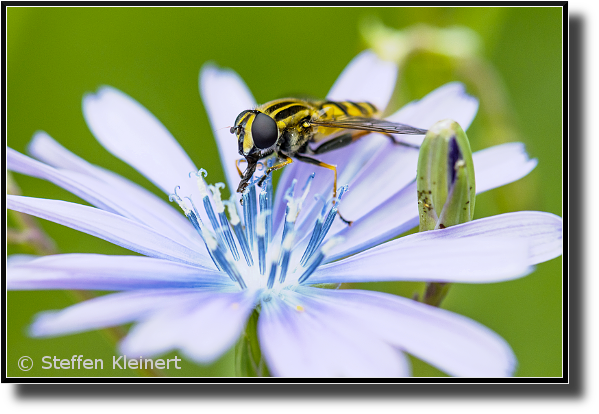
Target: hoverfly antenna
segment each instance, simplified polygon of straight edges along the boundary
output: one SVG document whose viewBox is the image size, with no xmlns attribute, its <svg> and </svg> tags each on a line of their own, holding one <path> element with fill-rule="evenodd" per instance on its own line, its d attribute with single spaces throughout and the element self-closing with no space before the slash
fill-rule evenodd
<svg viewBox="0 0 599 414">
<path fill-rule="evenodd" d="M 231 133 L 234 133 L 237 128 L 238 127 L 232 126 L 227 126 L 220 128 L 215 131 L 219 131 L 225 129 L 229 129 Z"/>
</svg>

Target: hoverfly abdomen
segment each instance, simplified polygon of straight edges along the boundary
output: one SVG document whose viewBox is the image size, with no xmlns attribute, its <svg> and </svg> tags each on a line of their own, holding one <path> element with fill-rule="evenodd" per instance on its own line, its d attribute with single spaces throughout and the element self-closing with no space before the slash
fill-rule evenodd
<svg viewBox="0 0 599 414">
<path fill-rule="evenodd" d="M 363 117 L 376 118 L 379 114 L 378 109 L 370 103 L 366 102 L 359 102 L 345 101 L 341 102 L 325 101 L 320 104 L 320 109 L 324 110 L 325 114 L 325 117 L 332 119 L 347 117 Z"/>
</svg>

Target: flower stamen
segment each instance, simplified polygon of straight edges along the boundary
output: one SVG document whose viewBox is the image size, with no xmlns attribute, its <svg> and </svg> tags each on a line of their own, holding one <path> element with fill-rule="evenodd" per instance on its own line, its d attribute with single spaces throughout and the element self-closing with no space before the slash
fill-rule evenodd
<svg viewBox="0 0 599 414">
<path fill-rule="evenodd" d="M 247 285 L 246 284 L 234 263 L 230 261 L 226 254 L 226 252 L 213 236 L 207 231 L 204 234 L 204 238 L 209 249 L 213 256 L 224 271 L 228 274 L 231 279 L 239 284 L 242 289 L 246 289 Z"/>
<path fill-rule="evenodd" d="M 295 233 L 293 232 L 289 232 L 283 241 L 282 247 L 281 258 L 280 260 L 281 264 L 281 270 L 279 278 L 279 282 L 280 284 L 284 283 L 288 269 L 290 257 L 294 239 Z"/>
<path fill-rule="evenodd" d="M 246 235 L 242 227 L 239 216 L 237 212 L 236 206 L 233 200 L 233 196 L 231 196 L 231 200 L 226 200 L 222 202 L 226 205 L 229 212 L 231 226 L 232 226 L 243 253 L 246 260 L 247 265 L 251 267 L 253 264 L 253 260 L 249 245 L 247 240 Z"/>
<path fill-rule="evenodd" d="M 238 261 L 240 257 L 229 224 L 229 222 L 224 211 L 224 205 L 221 196 L 220 190 L 225 187 L 225 183 L 217 183 L 213 185 L 208 186 L 212 194 L 213 203 L 220 222 L 214 228 L 218 233 L 219 229 L 222 233 L 221 237 L 224 242 L 232 254 L 235 261 Z M 203 202 L 207 202 L 208 197 L 205 197 Z M 215 216 L 213 220 L 216 220 Z"/>
<path fill-rule="evenodd" d="M 180 189 L 180 186 L 176 186 L 173 194 L 169 195 L 169 201 L 176 201 L 179 206 L 183 211 L 186 216 L 200 236 L 204 242 L 207 250 L 213 262 L 218 270 L 222 270 L 218 263 L 213 256 L 208 246 L 204 237 L 204 227 L 199 215 L 191 198 L 189 197 L 185 197 L 189 202 L 193 208 L 190 209 L 177 193 L 177 190 Z"/>
<path fill-rule="evenodd" d="M 272 179 L 268 176 L 258 195 L 255 182 L 251 183 L 242 194 L 245 229 L 241 221 L 233 196 L 228 200 L 222 200 L 220 190 L 226 186 L 222 183 L 207 186 L 203 178 L 207 175 L 205 169 L 201 169 L 195 174 L 206 213 L 212 225 L 212 229 L 207 228 L 203 223 L 192 199 L 186 196 L 186 202 L 176 193 L 181 187 L 176 187 L 169 200 L 177 202 L 202 238 L 211 257 L 217 268 L 225 273 L 243 289 L 247 289 L 246 276 L 253 286 L 266 287 L 265 295 L 278 284 L 277 291 L 290 287 L 286 281 L 289 274 L 300 274 L 299 283 L 304 283 L 323 261 L 328 251 L 338 242 L 338 238 L 333 238 L 321 246 L 337 214 L 341 199 L 349 186 L 340 187 L 339 196 L 327 201 L 320 196 L 315 199 L 323 201 L 323 206 L 314 225 L 311 236 L 300 261 L 292 260 L 292 252 L 297 239 L 296 222 L 305 201 L 308 196 L 315 174 L 310 175 L 303 186 L 301 196 L 295 198 L 295 190 L 298 180 L 293 179 L 284 197 L 287 202 L 283 226 L 281 235 L 277 234 L 277 243 L 273 243 L 272 219 Z M 238 242 L 248 267 L 239 267 L 240 255 L 237 246 Z M 258 268 L 251 271 L 257 254 Z M 292 286 L 298 281 L 294 275 Z M 225 205 L 228 211 L 228 218 L 225 212 Z M 267 279 L 260 278 L 266 275 Z"/>
<path fill-rule="evenodd" d="M 255 218 L 257 217 L 258 213 L 256 201 L 256 189 L 254 185 L 249 185 L 242 194 L 243 207 L 244 213 L 245 228 L 246 234 L 250 248 L 251 249 L 255 249 L 256 233 L 256 223 Z"/>
<path fill-rule="evenodd" d="M 322 211 L 317 220 L 310 240 L 300 262 L 301 266 L 306 266 L 309 260 L 320 245 L 328 232 L 335 218 L 343 196 L 348 191 L 348 186 L 346 185 L 340 188 L 338 197 L 331 199 L 329 203 L 325 203 Z M 330 205 L 331 207 L 325 219 L 325 212 Z"/>
<path fill-rule="evenodd" d="M 267 250 L 266 233 L 266 220 L 267 216 L 271 214 L 270 211 L 261 211 L 258 217 L 256 229 L 257 238 L 258 252 L 259 260 L 258 258 L 260 274 L 264 276 L 266 269 L 266 254 Z"/>
<path fill-rule="evenodd" d="M 323 261 L 326 256 L 332 249 L 334 247 L 343 241 L 343 237 L 336 236 L 327 241 L 322 247 L 301 276 L 298 280 L 298 283 L 301 284 L 305 283 L 306 281 L 317 268 Z"/>
</svg>

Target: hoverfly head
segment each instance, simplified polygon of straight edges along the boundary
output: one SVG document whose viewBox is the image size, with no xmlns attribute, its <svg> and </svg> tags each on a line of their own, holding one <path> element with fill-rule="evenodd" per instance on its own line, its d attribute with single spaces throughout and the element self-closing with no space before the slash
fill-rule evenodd
<svg viewBox="0 0 599 414">
<path fill-rule="evenodd" d="M 257 110 L 246 110 L 239 114 L 235 122 L 235 126 L 231 127 L 230 132 L 236 134 L 238 139 L 238 148 L 239 154 L 245 157 L 269 148 L 273 146 L 277 141 L 279 134 L 278 128 L 274 119 L 267 115 Z"/>
</svg>

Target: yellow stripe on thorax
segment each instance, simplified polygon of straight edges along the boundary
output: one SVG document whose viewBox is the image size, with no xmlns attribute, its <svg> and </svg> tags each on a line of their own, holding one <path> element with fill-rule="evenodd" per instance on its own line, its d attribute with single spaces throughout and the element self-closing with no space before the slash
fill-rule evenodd
<svg viewBox="0 0 599 414">
<path fill-rule="evenodd" d="M 248 119 L 245 125 L 244 131 L 245 131 L 243 142 L 243 150 L 245 155 L 249 154 L 249 153 L 254 146 L 254 143 L 251 131 L 252 125 L 256 115 L 248 112 Z"/>
</svg>

